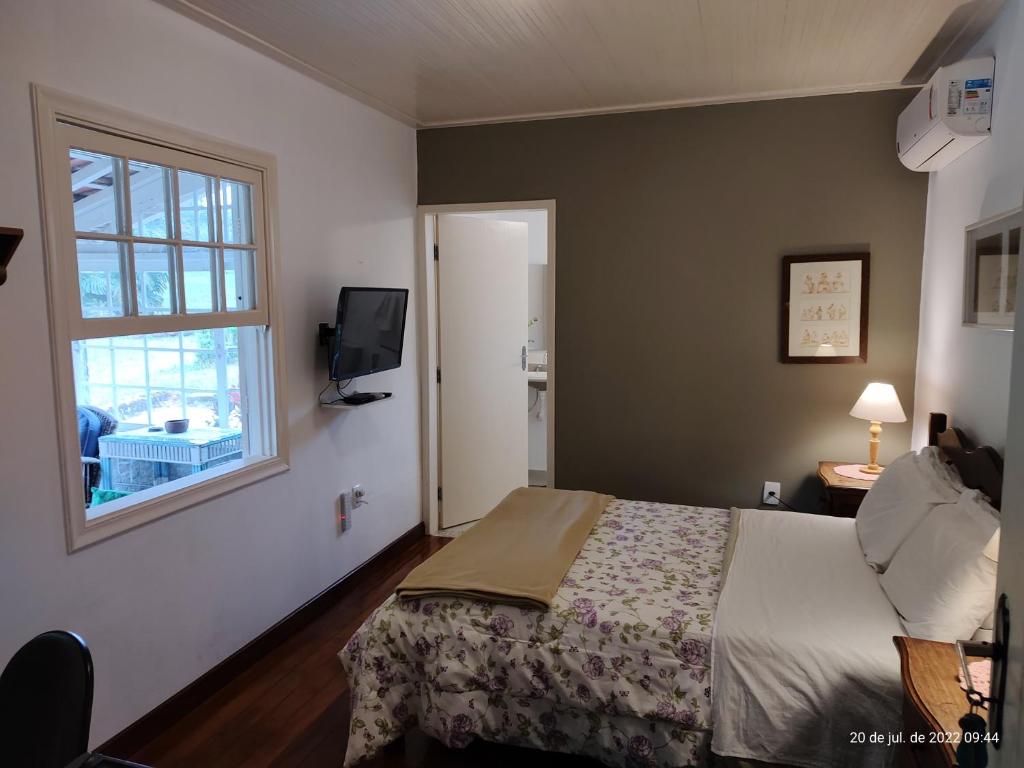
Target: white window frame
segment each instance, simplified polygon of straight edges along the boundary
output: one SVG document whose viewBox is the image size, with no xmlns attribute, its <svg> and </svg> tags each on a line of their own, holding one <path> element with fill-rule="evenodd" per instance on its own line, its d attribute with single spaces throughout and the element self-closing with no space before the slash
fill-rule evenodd
<svg viewBox="0 0 1024 768">
<path fill-rule="evenodd" d="M 224 142 L 191 131 L 34 84 L 32 88 L 44 242 L 61 478 L 68 552 L 72 552 L 157 519 L 288 470 L 288 444 L 284 370 L 281 347 L 283 329 L 278 292 L 279 270 L 276 255 L 276 161 L 273 155 Z M 256 260 L 256 307 L 250 310 L 167 316 L 159 315 L 83 319 L 80 304 L 74 221 L 67 150 L 69 138 L 82 129 L 91 130 L 89 150 L 104 152 L 103 139 L 110 137 L 110 149 L 117 149 L 121 138 L 148 144 L 146 160 L 181 166 L 183 156 L 200 159 L 203 167 L 195 170 L 253 184 L 253 230 L 258 252 Z M 257 324 L 266 330 L 246 366 L 253 365 L 257 391 L 248 397 L 247 426 L 264 434 L 264 454 L 221 465 L 191 479 L 176 480 L 130 495 L 130 502 L 113 512 L 87 519 L 82 489 L 72 344 L 75 339 Z"/>
</svg>

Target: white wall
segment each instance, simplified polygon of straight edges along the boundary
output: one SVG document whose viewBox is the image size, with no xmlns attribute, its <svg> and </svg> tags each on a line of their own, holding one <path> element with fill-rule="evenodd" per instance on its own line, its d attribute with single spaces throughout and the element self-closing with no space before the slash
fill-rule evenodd
<svg viewBox="0 0 1024 768">
<path fill-rule="evenodd" d="M 77 630 L 90 641 L 97 672 L 92 744 L 101 743 L 421 521 L 415 307 L 410 307 L 403 368 L 370 379 L 374 388 L 396 392 L 393 402 L 346 415 L 317 409 L 316 396 L 326 377 L 322 352 L 314 344 L 316 322 L 332 320 L 339 286 L 367 284 L 414 288 L 415 131 L 155 4 L 138 0 L 0 0 L 0 166 L 0 225 L 24 227 L 26 235 L 0 291 L 0 599 L 0 666 L 33 634 L 56 627 Z M 276 154 L 279 172 L 279 232 L 292 468 L 286 474 L 67 556 L 56 467 L 58 462 L 29 84 L 36 82 Z M 356 481 L 366 485 L 371 503 L 356 513 L 353 530 L 338 538 L 334 520 L 336 494 Z"/>
<path fill-rule="evenodd" d="M 1024 121 L 1024 16 L 1020 0 L 1010 0 L 987 35 L 975 46 L 971 55 L 996 55 L 995 97 L 991 138 L 971 150 L 946 168 L 931 174 L 923 267 L 913 440 L 915 448 L 927 443 L 927 413 L 934 411 L 950 413 L 953 423 L 966 428 L 977 440 L 1002 448 L 1006 440 L 1013 333 L 961 326 L 964 256 L 964 226 L 1021 205 L 1024 182 L 1024 137 L 1020 131 Z"/>
</svg>

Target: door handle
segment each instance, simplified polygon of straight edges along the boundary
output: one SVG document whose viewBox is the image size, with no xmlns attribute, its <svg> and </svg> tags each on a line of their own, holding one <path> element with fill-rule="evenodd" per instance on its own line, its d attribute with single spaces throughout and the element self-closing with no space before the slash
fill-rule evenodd
<svg viewBox="0 0 1024 768">
<path fill-rule="evenodd" d="M 521 366 L 523 371 L 527 371 L 527 349 L 524 344 L 521 351 Z"/>
</svg>

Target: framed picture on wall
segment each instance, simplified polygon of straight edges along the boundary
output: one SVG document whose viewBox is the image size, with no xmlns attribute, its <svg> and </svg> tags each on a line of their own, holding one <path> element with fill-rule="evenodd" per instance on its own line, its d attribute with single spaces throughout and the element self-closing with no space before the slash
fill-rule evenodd
<svg viewBox="0 0 1024 768">
<path fill-rule="evenodd" d="M 866 362 L 868 338 L 869 253 L 852 253 L 811 256 L 787 256 L 783 258 L 780 362 L 787 363 L 841 364 Z"/>
<path fill-rule="evenodd" d="M 1024 219 L 1024 213 L 1020 208 L 966 227 L 965 238 L 964 325 L 1009 330 L 1014 328 L 1017 279 L 1021 230 Z"/>
</svg>

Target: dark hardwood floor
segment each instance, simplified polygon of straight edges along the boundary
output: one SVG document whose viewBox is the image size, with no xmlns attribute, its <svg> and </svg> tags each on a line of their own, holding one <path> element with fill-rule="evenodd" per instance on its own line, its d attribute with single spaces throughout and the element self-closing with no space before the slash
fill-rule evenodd
<svg viewBox="0 0 1024 768">
<path fill-rule="evenodd" d="M 159 768 L 249 768 L 306 766 L 310 768 L 341 768 L 345 753 L 350 712 L 348 687 L 337 653 L 371 611 L 389 596 L 405 574 L 451 540 L 425 535 L 353 577 L 351 587 L 339 602 L 271 652 L 133 755 L 116 755 Z M 374 760 L 361 764 L 369 768 L 467 768 L 478 766 L 521 766 L 529 762 L 532 768 L 591 768 L 600 765 L 590 760 L 477 742 L 464 750 L 450 750 L 417 731 L 384 749 Z"/>
</svg>

